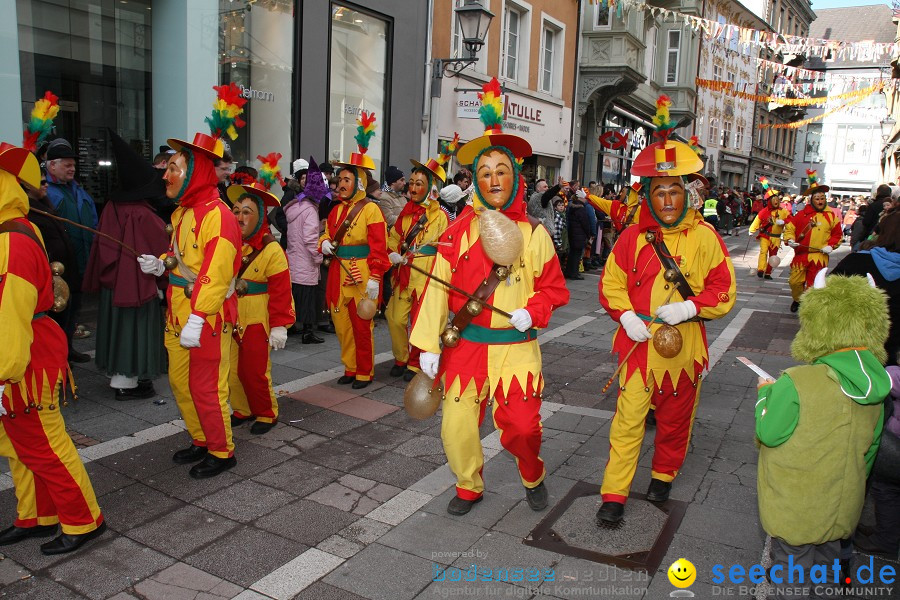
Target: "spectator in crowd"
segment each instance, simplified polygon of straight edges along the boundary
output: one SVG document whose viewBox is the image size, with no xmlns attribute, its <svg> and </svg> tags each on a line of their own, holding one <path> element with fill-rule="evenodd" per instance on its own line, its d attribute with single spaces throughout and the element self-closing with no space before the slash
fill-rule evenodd
<svg viewBox="0 0 900 600">
<path fill-rule="evenodd" d="M 388 231 L 392 228 L 407 201 L 405 194 L 405 190 L 407 183 L 405 176 L 402 170 L 395 166 L 389 166 L 385 173 L 385 180 L 380 192 L 374 194 L 378 204 L 382 211 Z"/>
<path fill-rule="evenodd" d="M 558 197 L 553 201 L 554 215 L 554 225 L 551 231 L 555 249 L 561 262 L 564 263 L 569 246 L 566 215 L 566 201 L 563 197 Z"/>
<path fill-rule="evenodd" d="M 535 190 L 530 197 L 527 206 L 527 213 L 531 216 L 540 220 L 548 229 L 552 229 L 554 222 L 554 210 L 551 204 L 552 199 L 557 196 L 561 188 L 560 182 L 550 187 L 545 179 L 538 179 L 535 185 Z"/>
<path fill-rule="evenodd" d="M 567 215 L 569 251 L 566 267 L 565 278 L 575 280 L 584 279 L 579 273 L 579 268 L 586 245 L 591 241 L 591 223 L 585 203 L 586 193 L 579 189 L 571 198 Z"/>
</svg>

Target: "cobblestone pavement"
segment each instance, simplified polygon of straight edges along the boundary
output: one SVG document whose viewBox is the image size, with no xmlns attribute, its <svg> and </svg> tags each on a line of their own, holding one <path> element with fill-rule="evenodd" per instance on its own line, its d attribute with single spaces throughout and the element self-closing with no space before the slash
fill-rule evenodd
<svg viewBox="0 0 900 600">
<path fill-rule="evenodd" d="M 707 324 L 713 365 L 704 382 L 690 450 L 671 497 L 687 503 L 687 510 L 657 573 L 630 572 L 522 544 L 545 514 L 529 510 L 512 459 L 501 447 L 488 418 L 484 427 L 486 499 L 463 518 L 446 514 L 454 483 L 442 453 L 439 415 L 424 421 L 411 420 L 402 409 L 403 382 L 388 376 L 389 351 L 377 355 L 376 381 L 360 395 L 334 382 L 340 374 L 338 345 L 333 335 L 322 345 L 302 345 L 292 336 L 286 350 L 273 354 L 273 374 L 282 410 L 278 426 L 265 436 L 251 436 L 247 427 L 235 429 L 237 468 L 211 480 L 193 481 L 170 455 L 189 443 L 165 378 L 156 381 L 157 399 L 117 402 L 105 377 L 91 365 L 75 367 L 81 399 L 65 408 L 65 418 L 85 460 L 110 531 L 75 555 L 44 557 L 35 539 L 0 549 L 0 596 L 27 599 L 246 599 L 359 600 L 466 597 L 555 598 L 615 597 L 661 599 L 674 590 L 663 571 L 678 557 L 689 558 L 697 568 L 696 597 L 712 598 L 712 564 L 752 566 L 761 560 L 766 540 L 759 524 L 756 497 L 756 455 L 753 433 L 756 376 L 735 360 L 746 355 L 774 375 L 792 364 L 788 348 L 799 322 L 788 310 L 787 269 L 777 269 L 775 281 L 762 282 L 750 270 L 754 247 L 744 259 L 745 237 L 728 238 L 739 279 L 737 306 L 727 318 Z M 599 485 L 608 453 L 608 433 L 616 392 L 599 393 L 615 366 L 609 351 L 615 324 L 598 308 L 596 272 L 571 285 L 572 302 L 556 312 L 549 328 L 541 334 L 545 379 L 543 454 L 552 508 L 579 480 Z M 538 569 L 544 574 L 535 581 L 451 581 L 474 564 L 491 569 Z M 16 503 L 8 474 L 0 473 L 0 524 L 12 523 Z M 633 489 L 641 493 L 649 482 L 652 436 L 647 436 Z M 390 348 L 385 321 L 376 321 L 376 350 Z M 733 595 L 748 597 L 755 591 L 732 586 Z M 93 350 L 91 338 L 77 342 L 82 351 Z M 603 535 L 591 520 L 584 529 Z"/>
</svg>

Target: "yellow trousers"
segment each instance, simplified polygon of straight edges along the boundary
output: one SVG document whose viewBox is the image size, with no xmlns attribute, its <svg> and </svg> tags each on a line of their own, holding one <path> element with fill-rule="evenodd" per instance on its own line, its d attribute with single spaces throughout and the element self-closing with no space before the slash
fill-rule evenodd
<svg viewBox="0 0 900 600">
<path fill-rule="evenodd" d="M 775 238 L 761 237 L 759 240 L 760 246 L 760 250 L 758 262 L 758 271 L 761 271 L 767 274 L 771 274 L 772 268 L 768 263 L 768 257 L 777 255 L 777 252 L 780 246 L 780 238 Z"/>
<path fill-rule="evenodd" d="M 799 302 L 802 295 L 807 288 L 812 287 L 815 277 L 821 269 L 827 267 L 828 261 L 827 256 L 821 255 L 815 259 L 810 255 L 808 262 L 794 262 L 791 267 L 789 282 L 793 301 Z"/>
<path fill-rule="evenodd" d="M 359 318 L 356 311 L 356 301 L 352 298 L 347 304 L 333 307 L 331 311 L 332 320 L 341 349 L 341 359 L 345 369 L 345 375 L 352 376 L 361 381 L 369 381 L 373 379 L 374 373 L 374 358 L 373 354 L 374 340 L 373 332 L 374 324 L 371 320 L 364 320 Z"/>
<path fill-rule="evenodd" d="M 406 365 L 408 369 L 416 372 L 420 371 L 418 358 L 420 353 L 416 348 L 411 349 L 409 345 L 409 331 L 410 315 L 414 318 L 420 305 L 418 299 L 414 299 L 409 290 L 395 291 L 388 304 L 385 314 L 391 338 L 393 355 L 397 365 Z"/>
<path fill-rule="evenodd" d="M 179 338 L 170 332 L 165 335 L 165 344 L 169 358 L 169 380 L 178 407 L 194 445 L 207 448 L 210 454 L 218 458 L 227 458 L 233 456 L 234 450 L 228 403 L 231 342 L 231 324 L 221 324 L 221 318 L 215 317 L 216 327 L 212 327 L 208 322 L 203 325 L 199 348 L 186 349 L 180 345 Z"/>
<path fill-rule="evenodd" d="M 229 381 L 231 406 L 237 418 L 255 418 L 258 422 L 269 423 L 277 421 L 278 411 L 278 404 L 272 387 L 270 350 L 268 337 L 262 323 L 248 326 L 241 337 L 234 335 L 231 347 L 231 362 Z"/>
</svg>

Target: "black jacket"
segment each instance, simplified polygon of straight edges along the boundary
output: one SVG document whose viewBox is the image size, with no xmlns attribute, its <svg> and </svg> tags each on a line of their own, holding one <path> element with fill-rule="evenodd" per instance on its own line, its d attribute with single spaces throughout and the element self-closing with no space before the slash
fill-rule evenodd
<svg viewBox="0 0 900 600">
<path fill-rule="evenodd" d="M 591 222 L 585 205 L 576 199 L 573 199 L 567 216 L 568 224 L 568 233 L 570 246 L 575 247 L 584 247 L 591 236 Z"/>
<path fill-rule="evenodd" d="M 891 195 L 885 196 L 876 196 L 867 208 L 866 212 L 863 218 L 863 223 L 864 229 L 862 235 L 862 239 L 867 239 L 874 231 L 879 221 L 881 214 L 884 209 L 884 202 L 891 202 Z"/>
<path fill-rule="evenodd" d="M 65 270 L 62 278 L 68 285 L 71 292 L 79 292 L 81 288 L 81 278 L 78 272 L 78 266 L 74 250 L 70 242 L 68 235 L 62 222 L 34 211 L 29 211 L 27 217 L 40 231 L 50 262 L 61 262 Z M 47 199 L 41 200 L 29 199 L 30 204 L 43 211 L 55 214 L 54 210 Z"/>
</svg>

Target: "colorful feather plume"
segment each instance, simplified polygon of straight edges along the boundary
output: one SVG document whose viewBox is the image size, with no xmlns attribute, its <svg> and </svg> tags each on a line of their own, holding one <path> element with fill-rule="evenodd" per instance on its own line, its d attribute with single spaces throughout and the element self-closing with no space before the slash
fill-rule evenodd
<svg viewBox="0 0 900 600">
<path fill-rule="evenodd" d="M 452 140 L 448 142 L 442 140 L 441 147 L 437 161 L 442 166 L 447 165 L 449 161 L 455 154 L 459 147 L 459 136 L 458 132 L 454 132 L 454 136 Z"/>
<path fill-rule="evenodd" d="M 758 179 L 761 186 L 763 190 L 763 196 L 767 199 L 779 193 L 778 191 L 771 187 L 768 179 L 764 176 L 760 176 Z"/>
<path fill-rule="evenodd" d="M 370 113 L 362 111 L 360 116 L 357 120 L 357 133 L 355 137 L 360 154 L 366 154 L 368 148 L 376 127 L 375 123 L 376 117 L 374 112 Z"/>
<path fill-rule="evenodd" d="M 238 116 L 243 113 L 243 106 L 247 100 L 243 98 L 241 88 L 233 82 L 227 85 L 213 86 L 217 93 L 217 99 L 214 104 L 212 115 L 204 120 L 209 125 L 212 137 L 221 138 L 226 134 L 233 140 L 237 138 L 237 128 L 243 127 L 246 123 Z"/>
<path fill-rule="evenodd" d="M 280 175 L 280 168 L 278 163 L 282 158 L 282 154 L 274 152 L 264 156 L 258 154 L 257 158 L 261 163 L 258 180 L 265 188 L 266 190 L 270 190 L 275 183 L 282 185 L 285 183 Z"/>
<path fill-rule="evenodd" d="M 818 181 L 817 170 L 806 169 L 806 171 L 808 182 L 810 186 L 816 185 Z"/>
<path fill-rule="evenodd" d="M 237 172 L 230 175 L 229 177 L 231 184 L 242 185 L 249 185 L 257 181 L 249 173 L 241 172 Z"/>
<path fill-rule="evenodd" d="M 30 119 L 25 128 L 24 134 L 23 147 L 32 152 L 36 152 L 39 146 L 51 133 L 53 126 L 53 121 L 59 112 L 58 97 L 49 91 L 46 91 L 43 97 L 36 101 L 30 115 Z"/>
<path fill-rule="evenodd" d="M 688 142 L 688 146 L 699 156 L 703 156 L 704 152 L 700 145 L 700 141 L 698 136 L 694 135 L 689 138 Z"/>
<path fill-rule="evenodd" d="M 655 135 L 664 141 L 667 140 L 669 135 L 676 125 L 671 119 L 669 109 L 672 104 L 671 99 L 665 95 L 660 95 L 656 103 L 657 111 L 652 121 L 655 127 L 656 131 Z"/>
<path fill-rule="evenodd" d="M 485 128 L 486 133 L 501 133 L 504 110 L 502 96 L 499 82 L 495 76 L 489 82 L 483 85 L 483 92 L 478 94 L 481 104 L 479 111 L 479 116 Z"/>
</svg>

